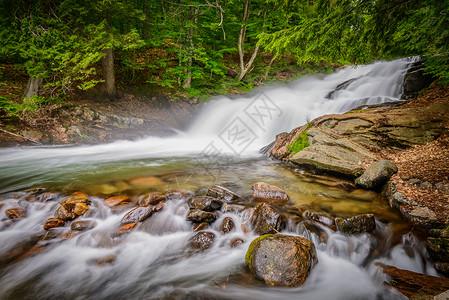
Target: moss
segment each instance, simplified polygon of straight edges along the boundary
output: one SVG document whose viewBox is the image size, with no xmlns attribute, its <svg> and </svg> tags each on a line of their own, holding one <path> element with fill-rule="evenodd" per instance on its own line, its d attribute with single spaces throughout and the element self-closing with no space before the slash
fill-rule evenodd
<svg viewBox="0 0 449 300">
<path fill-rule="evenodd" d="M 293 154 L 293 155 L 301 151 L 305 148 L 309 146 L 307 130 L 304 130 L 292 144 L 287 145 L 287 147 Z"/>
<path fill-rule="evenodd" d="M 253 240 L 249 246 L 245 256 L 245 260 L 247 264 L 250 269 L 252 268 L 251 265 L 253 252 L 255 248 L 259 246 L 261 241 L 268 237 L 275 235 L 273 234 L 265 234 L 267 235 L 263 235 Z"/>
<path fill-rule="evenodd" d="M 364 111 L 363 110 L 352 110 L 345 113 L 346 114 L 360 113 Z"/>
</svg>

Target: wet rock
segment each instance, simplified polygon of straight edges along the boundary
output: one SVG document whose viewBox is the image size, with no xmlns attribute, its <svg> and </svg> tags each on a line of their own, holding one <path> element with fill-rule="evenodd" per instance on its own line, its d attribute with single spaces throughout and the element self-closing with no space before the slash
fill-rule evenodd
<svg viewBox="0 0 449 300">
<path fill-rule="evenodd" d="M 322 224 L 334 230 L 335 230 L 335 221 L 333 217 L 325 214 L 314 213 L 309 211 L 305 211 L 303 215 L 304 219 L 304 220 L 309 221 L 317 222 Z"/>
<path fill-rule="evenodd" d="M 119 230 L 119 234 L 129 233 L 130 232 L 136 228 L 137 223 L 135 221 L 134 223 L 130 223 L 122 226 Z"/>
<path fill-rule="evenodd" d="M 172 191 L 168 191 L 165 195 L 168 201 L 169 200 L 175 200 L 188 199 L 193 196 L 193 192 L 189 191 L 181 190 L 170 190 Z"/>
<path fill-rule="evenodd" d="M 374 215 L 372 214 L 364 214 L 344 219 L 340 218 L 336 218 L 335 221 L 338 230 L 344 233 L 353 234 L 369 233 L 375 230 L 376 227 Z"/>
<path fill-rule="evenodd" d="M 259 235 L 277 233 L 281 231 L 285 228 L 286 224 L 286 217 L 280 214 L 272 207 L 266 203 L 260 203 L 256 208 L 253 215 L 251 219 L 251 224 L 255 233 Z"/>
<path fill-rule="evenodd" d="M 75 192 L 68 198 L 63 202 L 69 204 L 84 203 L 88 205 L 92 203 L 91 202 L 89 199 L 87 194 L 83 192 Z"/>
<path fill-rule="evenodd" d="M 223 219 L 220 229 L 221 227 L 221 232 L 224 234 L 229 233 L 233 228 L 234 230 L 235 224 L 232 218 L 228 217 L 226 217 Z"/>
<path fill-rule="evenodd" d="M 326 231 L 319 225 L 318 224 L 320 223 L 310 223 L 306 222 L 302 225 L 304 226 L 304 230 L 298 230 L 298 233 L 303 234 L 304 231 L 307 230 L 312 233 L 318 236 L 320 243 L 327 243 L 329 237 Z"/>
<path fill-rule="evenodd" d="M 49 228 L 46 233 L 43 237 L 42 240 L 46 241 L 58 238 L 64 231 L 64 228 Z"/>
<path fill-rule="evenodd" d="M 31 202 L 45 202 L 54 201 L 58 199 L 60 195 L 56 193 L 44 192 L 46 193 L 36 194 L 32 194 L 25 199 Z"/>
<path fill-rule="evenodd" d="M 112 255 L 109 255 L 102 257 L 90 259 L 87 261 L 89 264 L 93 264 L 101 267 L 106 265 L 114 263 L 116 260 L 116 256 L 111 254 Z"/>
<path fill-rule="evenodd" d="M 96 226 L 96 222 L 93 220 L 77 220 L 79 221 L 74 221 L 71 225 L 71 229 L 75 231 L 86 231 L 91 229 L 95 227 Z"/>
<path fill-rule="evenodd" d="M 190 208 L 202 210 L 204 211 L 211 212 L 221 209 L 223 203 L 222 201 L 212 197 L 206 196 L 198 196 L 190 199 L 188 202 Z"/>
<path fill-rule="evenodd" d="M 111 207 L 111 212 L 114 214 L 119 214 L 125 211 L 129 210 L 133 208 L 135 208 L 136 205 L 132 203 L 123 203 L 125 204 L 121 204 L 114 206 Z"/>
<path fill-rule="evenodd" d="M 23 218 L 27 216 L 27 210 L 24 208 L 10 208 L 12 209 L 7 209 L 5 212 L 6 216 L 10 219 L 19 219 Z"/>
<path fill-rule="evenodd" d="M 148 177 L 142 177 L 133 179 L 128 182 L 133 186 L 138 189 L 145 189 L 153 187 L 157 187 L 163 185 L 164 183 L 160 178 L 152 176 Z"/>
<path fill-rule="evenodd" d="M 259 183 L 255 183 L 252 187 L 253 193 L 253 197 L 255 200 L 268 201 L 272 200 L 275 201 L 285 201 L 285 202 L 289 200 L 288 195 L 281 189 L 279 187 L 262 182 L 257 182 Z"/>
<path fill-rule="evenodd" d="M 195 232 L 201 231 L 208 228 L 209 224 L 206 222 L 201 222 L 203 223 L 196 224 L 193 229 L 194 233 Z"/>
<path fill-rule="evenodd" d="M 435 265 L 436 269 L 446 275 L 449 275 L 449 226 L 444 229 L 432 229 L 428 231 L 429 236 L 426 242 L 426 246 L 427 250 Z"/>
<path fill-rule="evenodd" d="M 236 204 L 232 204 L 224 203 L 221 210 L 224 213 L 228 212 L 233 213 L 238 213 L 242 212 L 245 208 L 245 206 Z"/>
<path fill-rule="evenodd" d="M 359 78 L 353 78 L 348 80 L 347 80 L 337 85 L 335 89 L 327 94 L 325 98 L 330 99 L 335 99 L 338 95 L 340 90 L 346 90 L 348 86 L 356 80 Z"/>
<path fill-rule="evenodd" d="M 391 177 L 393 175 L 398 171 L 397 166 L 393 163 L 387 160 L 381 160 L 369 166 L 362 175 L 355 180 L 356 184 L 366 189 L 374 189 L 379 187 L 386 183 Z"/>
<path fill-rule="evenodd" d="M 60 219 L 64 221 L 68 221 L 72 220 L 78 216 L 73 212 L 74 205 L 70 205 L 66 203 L 63 202 L 58 208 L 54 214 L 55 218 Z"/>
<path fill-rule="evenodd" d="M 128 203 L 130 202 L 130 198 L 128 196 L 124 195 L 120 195 L 111 197 L 105 199 L 104 204 L 107 206 L 111 207 Z"/>
<path fill-rule="evenodd" d="M 60 219 L 54 218 L 51 218 L 47 219 L 44 225 L 44 229 L 46 230 L 57 227 L 61 227 L 65 225 L 65 221 L 64 221 Z"/>
<path fill-rule="evenodd" d="M 425 74 L 423 70 L 423 64 L 419 62 L 413 64 L 415 65 L 408 69 L 406 74 L 404 78 L 403 89 L 403 93 L 401 96 L 402 99 L 408 99 L 416 97 L 420 91 L 427 87 L 431 84 L 434 79 L 431 75 Z"/>
<path fill-rule="evenodd" d="M 238 200 L 242 197 L 225 188 L 221 186 L 215 185 L 208 189 L 208 190 L 206 194 L 208 196 L 222 200 L 223 202 L 230 203 Z"/>
<path fill-rule="evenodd" d="M 279 234 L 261 236 L 253 240 L 249 247 L 245 257 L 246 262 L 252 274 L 257 278 L 264 281 L 266 284 L 274 286 L 295 287 L 303 284 L 314 265 L 317 263 L 317 258 L 314 244 L 310 241 L 302 237 Z"/>
<path fill-rule="evenodd" d="M 137 222 L 141 222 L 148 218 L 154 212 L 154 208 L 151 206 L 140 206 L 133 209 L 124 216 L 121 221 L 122 224 L 132 223 Z"/>
<path fill-rule="evenodd" d="M 141 205 L 155 205 L 161 202 L 165 202 L 167 200 L 166 196 L 159 193 L 149 193 L 148 195 L 147 193 L 139 203 Z"/>
<path fill-rule="evenodd" d="M 449 279 L 426 275 L 406 270 L 398 269 L 398 268 L 380 263 L 376 263 L 383 271 L 383 273 L 389 275 L 388 284 L 410 299 L 446 299 L 446 297 L 438 298 L 437 296 L 446 291 L 449 290 Z"/>
<path fill-rule="evenodd" d="M 235 239 L 231 240 L 231 248 L 233 248 L 237 247 L 245 242 L 242 238 L 233 238 Z"/>
<path fill-rule="evenodd" d="M 189 240 L 188 244 L 191 249 L 203 251 L 208 249 L 213 246 L 216 236 L 214 233 L 205 231 L 201 231 L 203 232 L 199 232 L 196 234 L 191 238 Z"/>
<path fill-rule="evenodd" d="M 76 203 L 73 211 L 75 215 L 80 216 L 86 213 L 90 208 L 87 204 L 83 203 Z"/>
<path fill-rule="evenodd" d="M 188 212 L 186 219 L 187 221 L 198 222 L 203 222 L 210 223 L 214 222 L 217 218 L 218 217 L 215 213 L 211 212 L 208 212 L 197 209 L 193 209 Z"/>
<path fill-rule="evenodd" d="M 159 202 L 159 203 L 153 206 L 153 208 L 154 212 L 158 212 L 162 210 L 164 206 L 163 202 Z"/>
</svg>

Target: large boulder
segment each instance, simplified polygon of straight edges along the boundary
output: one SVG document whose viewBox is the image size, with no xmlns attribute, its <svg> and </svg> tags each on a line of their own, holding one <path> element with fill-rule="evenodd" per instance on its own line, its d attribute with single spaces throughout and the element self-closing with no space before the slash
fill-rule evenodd
<svg viewBox="0 0 449 300">
<path fill-rule="evenodd" d="M 403 88 L 403 92 L 401 96 L 402 99 L 408 99 L 416 97 L 420 91 L 430 86 L 434 79 L 431 75 L 427 74 L 423 71 L 423 64 L 420 62 L 412 64 L 414 65 L 410 68 L 409 68 L 404 78 Z"/>
<path fill-rule="evenodd" d="M 280 234 L 270 235 L 272 234 L 259 237 L 252 241 L 246 254 L 245 260 L 252 274 L 257 278 L 264 281 L 267 285 L 290 287 L 295 287 L 303 284 L 312 268 L 317 262 L 316 250 L 314 244 L 310 241 L 302 237 Z"/>
<path fill-rule="evenodd" d="M 264 182 L 257 182 L 259 183 L 255 183 L 252 187 L 253 193 L 253 198 L 256 200 L 268 201 L 272 200 L 277 201 L 285 201 L 285 202 L 289 200 L 288 195 L 280 188 L 274 185 L 271 185 Z"/>
<path fill-rule="evenodd" d="M 355 180 L 356 184 L 366 189 L 374 189 L 379 187 L 386 183 L 398 170 L 397 166 L 393 162 L 386 160 L 381 160 L 369 166 L 362 175 Z"/>
<path fill-rule="evenodd" d="M 251 224 L 253 229 L 255 233 L 260 235 L 277 233 L 284 229 L 286 225 L 286 217 L 277 212 L 273 207 L 266 203 L 260 203 L 256 208 L 253 215 L 251 219 Z"/>
<path fill-rule="evenodd" d="M 208 190 L 206 195 L 209 196 L 220 199 L 221 200 L 226 203 L 230 203 L 235 201 L 241 198 L 241 197 L 228 189 L 225 188 L 221 186 L 215 185 L 208 189 Z"/>
</svg>

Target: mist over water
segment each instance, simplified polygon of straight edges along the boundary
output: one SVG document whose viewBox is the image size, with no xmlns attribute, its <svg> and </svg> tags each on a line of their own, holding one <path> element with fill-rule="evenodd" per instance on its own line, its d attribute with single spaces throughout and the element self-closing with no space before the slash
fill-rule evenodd
<svg viewBox="0 0 449 300">
<path fill-rule="evenodd" d="M 360 106 L 400 100 L 404 74 L 413 58 L 361 66 L 350 66 L 328 76 L 303 78 L 285 86 L 265 87 L 251 94 L 233 98 L 219 97 L 205 104 L 188 130 L 168 138 L 150 137 L 136 141 L 119 141 L 103 145 L 11 148 L 0 149 L 0 199 L 4 205 L 0 209 L 0 258 L 42 231 L 43 224 L 58 208 L 59 202 L 27 203 L 28 217 L 12 223 L 3 217 L 7 209 L 23 205 L 25 199 L 15 196 L 14 191 L 45 184 L 60 192 L 76 188 L 80 189 L 121 183 L 139 176 L 155 176 L 162 180 L 153 190 L 160 191 L 176 187 L 200 192 L 214 184 L 226 185 L 246 197 L 253 183 L 266 180 L 283 188 L 291 198 L 308 204 L 319 203 L 329 205 L 338 216 L 344 207 L 348 214 L 365 213 L 381 207 L 382 211 L 388 211 L 388 206 L 368 191 L 345 192 L 338 189 L 330 178 L 326 185 L 264 158 L 258 153 L 259 149 L 273 141 L 279 132 L 288 131 L 324 114 L 341 113 Z M 437 274 L 425 258 L 425 247 L 412 233 L 405 235 L 397 242 L 397 219 L 388 216 L 384 222 L 377 221 L 376 235 L 363 234 L 355 236 L 344 235 L 323 227 L 329 239 L 324 244 L 316 233 L 290 225 L 283 233 L 304 236 L 316 244 L 319 262 L 303 286 L 291 289 L 266 287 L 246 273 L 244 257 L 249 244 L 256 236 L 251 232 L 244 232 L 241 226 L 249 217 L 244 214 L 223 212 L 208 230 L 214 232 L 217 238 L 212 248 L 202 253 L 192 253 L 185 247 L 192 234 L 192 224 L 186 220 L 188 206 L 184 200 L 167 201 L 163 210 L 141 224 L 139 230 L 123 235 L 116 234 L 125 213 L 113 214 L 101 196 L 91 196 L 95 214 L 89 218 L 96 221 L 95 228 L 65 240 L 61 238 L 49 241 L 41 252 L 0 270 L 0 299 L 149 299 L 191 299 L 203 295 L 226 299 L 404 299 L 401 295 L 383 286 L 384 277 L 373 264 L 378 261 L 422 273 Z M 203 154 L 226 154 L 227 167 L 219 179 L 189 174 Z M 224 217 L 232 217 L 236 228 L 227 235 L 221 235 L 219 225 Z M 246 242 L 238 247 L 230 248 L 233 238 L 241 238 Z M 99 264 L 94 261 L 110 256 L 115 258 L 112 263 Z M 347 86 L 339 91 L 335 89 L 346 81 Z M 140 190 L 127 192 L 139 194 Z"/>
</svg>

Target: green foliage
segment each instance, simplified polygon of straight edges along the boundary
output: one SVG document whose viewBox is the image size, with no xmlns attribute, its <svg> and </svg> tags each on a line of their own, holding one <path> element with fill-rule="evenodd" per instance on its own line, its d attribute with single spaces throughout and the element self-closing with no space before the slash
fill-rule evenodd
<svg viewBox="0 0 449 300">
<path fill-rule="evenodd" d="M 46 98 L 48 97 L 38 96 L 36 95 L 30 98 L 25 98 L 22 102 L 18 104 L 6 98 L 7 97 L 0 96 L 0 111 L 3 111 L 7 116 L 12 117 L 20 117 L 20 114 L 27 112 L 35 112 L 39 110 L 43 105 L 50 103 L 59 102 L 63 101 L 62 99 L 54 97 Z"/>
<path fill-rule="evenodd" d="M 301 151 L 305 148 L 309 146 L 307 130 L 304 130 L 292 144 L 287 145 L 287 147 L 291 152 L 291 153 L 295 154 Z M 309 127 L 310 126 L 306 127 L 309 128 Z"/>
</svg>

